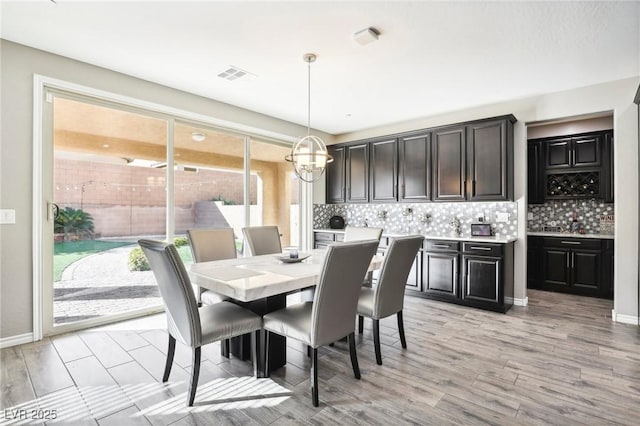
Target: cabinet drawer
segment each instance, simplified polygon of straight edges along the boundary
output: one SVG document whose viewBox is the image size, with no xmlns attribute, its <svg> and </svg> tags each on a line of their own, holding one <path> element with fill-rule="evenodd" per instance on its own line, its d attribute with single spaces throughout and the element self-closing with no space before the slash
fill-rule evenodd
<svg viewBox="0 0 640 426">
<path fill-rule="evenodd" d="M 344 233 L 336 233 L 335 236 L 335 241 L 341 242 L 344 241 Z"/>
<path fill-rule="evenodd" d="M 546 247 L 560 247 L 569 249 L 572 248 L 588 249 L 593 250 L 601 250 L 601 239 L 591 239 L 569 238 L 555 238 L 545 237 L 542 244 Z"/>
<path fill-rule="evenodd" d="M 455 241 L 443 240 L 426 240 L 425 248 L 428 251 L 436 252 L 441 251 L 459 251 L 459 242 Z"/>
<path fill-rule="evenodd" d="M 328 241 L 333 242 L 334 240 L 334 236 L 335 234 L 327 232 L 315 232 L 314 237 L 315 241 L 320 241 L 324 242 Z"/>
<path fill-rule="evenodd" d="M 466 254 L 474 254 L 478 255 L 498 257 L 502 256 L 503 248 L 503 244 L 479 243 L 467 242 L 463 242 L 463 252 Z"/>
</svg>

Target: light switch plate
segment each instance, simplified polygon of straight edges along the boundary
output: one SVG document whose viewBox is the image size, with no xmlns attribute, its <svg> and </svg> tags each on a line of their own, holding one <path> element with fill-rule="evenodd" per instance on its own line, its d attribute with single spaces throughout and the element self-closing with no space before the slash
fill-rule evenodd
<svg viewBox="0 0 640 426">
<path fill-rule="evenodd" d="M 0 224 L 15 224 L 16 222 L 16 217 L 15 210 L 13 209 L 1 209 L 0 212 Z"/>
<path fill-rule="evenodd" d="M 508 222 L 509 220 L 509 213 L 503 212 L 498 212 L 496 215 L 496 222 Z"/>
<path fill-rule="evenodd" d="M 534 216 L 533 212 L 528 212 L 527 215 L 527 219 L 530 220 L 534 220 Z"/>
</svg>

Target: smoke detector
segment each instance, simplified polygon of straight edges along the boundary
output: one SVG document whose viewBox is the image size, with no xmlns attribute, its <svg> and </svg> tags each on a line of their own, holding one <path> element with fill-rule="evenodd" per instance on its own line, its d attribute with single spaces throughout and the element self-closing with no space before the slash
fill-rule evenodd
<svg viewBox="0 0 640 426">
<path fill-rule="evenodd" d="M 369 27 L 356 32 L 352 35 L 355 41 L 362 45 L 368 44 L 378 40 L 380 33 L 378 30 L 372 27 Z"/>
</svg>

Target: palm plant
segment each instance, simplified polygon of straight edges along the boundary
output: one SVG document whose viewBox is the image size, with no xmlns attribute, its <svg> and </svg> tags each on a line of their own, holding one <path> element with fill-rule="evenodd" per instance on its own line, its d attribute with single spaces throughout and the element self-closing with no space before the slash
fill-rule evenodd
<svg viewBox="0 0 640 426">
<path fill-rule="evenodd" d="M 81 209 L 75 209 L 71 207 L 65 207 L 64 210 L 60 210 L 58 215 L 55 220 L 54 229 L 54 233 L 63 233 L 66 241 L 68 235 L 72 234 L 80 236 L 83 235 L 89 235 L 93 233 L 94 229 L 93 219 L 91 215 Z"/>
</svg>

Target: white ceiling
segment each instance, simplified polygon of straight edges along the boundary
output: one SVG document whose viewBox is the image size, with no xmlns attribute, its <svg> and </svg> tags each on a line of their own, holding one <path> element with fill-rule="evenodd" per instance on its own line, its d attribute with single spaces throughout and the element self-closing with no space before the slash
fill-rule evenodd
<svg viewBox="0 0 640 426">
<path fill-rule="evenodd" d="M 36 0 L 29 2 L 2 1 L 1 32 L 2 38 L 304 125 L 307 119 L 307 67 L 301 56 L 309 51 L 319 55 L 312 67 L 311 127 L 338 134 L 475 106 L 637 76 L 640 72 L 640 2 L 443 2 L 186 2 L 182 1 L 94 2 Z M 215 76 L 231 64 L 258 75 L 255 79 L 230 82 Z M 379 41 L 362 47 L 351 38 L 353 33 L 371 25 L 381 32 Z"/>
</svg>

